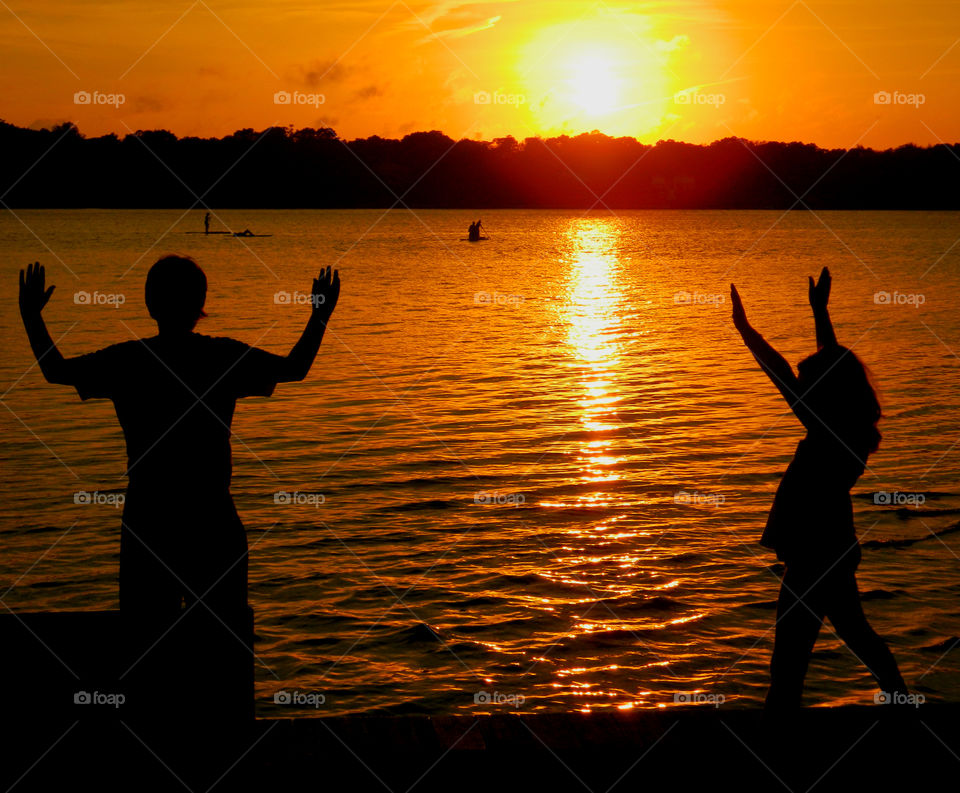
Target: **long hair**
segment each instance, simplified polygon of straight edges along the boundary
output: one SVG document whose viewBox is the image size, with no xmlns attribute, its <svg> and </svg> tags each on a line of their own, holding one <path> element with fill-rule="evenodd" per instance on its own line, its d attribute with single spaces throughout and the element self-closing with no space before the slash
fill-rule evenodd
<svg viewBox="0 0 960 793">
<path fill-rule="evenodd" d="M 868 456 L 878 449 L 882 436 L 877 427 L 883 413 L 869 371 L 857 355 L 847 348 L 837 345 L 819 350 L 799 363 L 799 384 L 803 401 L 832 434 L 844 442 L 864 464 Z"/>
</svg>

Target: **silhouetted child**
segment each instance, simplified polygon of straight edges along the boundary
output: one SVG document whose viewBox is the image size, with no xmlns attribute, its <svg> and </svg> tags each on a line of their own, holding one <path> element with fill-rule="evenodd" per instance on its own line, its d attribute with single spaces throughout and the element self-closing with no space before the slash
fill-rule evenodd
<svg viewBox="0 0 960 793">
<path fill-rule="evenodd" d="M 882 412 L 864 365 L 852 351 L 838 344 L 827 309 L 831 280 L 828 268 L 824 268 L 817 283 L 809 278 L 809 299 L 814 313 L 818 351 L 800 362 L 796 376 L 786 360 L 750 326 L 735 286 L 731 285 L 734 323 L 745 343 L 807 430 L 780 484 L 761 539 L 763 545 L 774 550 L 785 566 L 777 607 L 777 621 L 767 708 L 775 711 L 799 706 L 809 659 L 824 618 L 829 617 L 838 635 L 875 677 L 882 691 L 896 697 L 908 693 L 891 651 L 870 626 L 863 611 L 854 573 L 862 556 L 854 525 L 850 490 L 864 471 L 868 456 L 878 448 L 881 436 L 876 427 Z"/>
<path fill-rule="evenodd" d="M 181 609 L 194 611 L 214 632 L 226 628 L 241 644 L 249 633 L 247 601 L 247 540 L 230 493 L 231 465 L 230 429 L 237 398 L 271 395 L 277 382 L 302 381 L 310 370 L 339 295 L 339 275 L 327 267 L 313 283 L 313 309 L 300 339 L 287 356 L 276 355 L 232 339 L 195 334 L 194 327 L 203 314 L 207 285 L 205 274 L 191 258 L 170 255 L 154 263 L 146 277 L 145 303 L 159 330 L 156 336 L 122 342 L 79 357 L 65 358 L 53 342 L 40 314 L 55 287 L 45 288 L 45 272 L 39 262 L 20 272 L 20 308 L 26 332 L 42 373 L 48 382 L 74 386 L 82 399 L 111 398 L 126 439 L 129 479 L 121 530 L 120 605 L 125 624 L 137 626 L 145 654 L 149 652 L 151 637 L 180 618 Z M 215 659 L 196 658 L 196 676 L 218 673 Z"/>
</svg>

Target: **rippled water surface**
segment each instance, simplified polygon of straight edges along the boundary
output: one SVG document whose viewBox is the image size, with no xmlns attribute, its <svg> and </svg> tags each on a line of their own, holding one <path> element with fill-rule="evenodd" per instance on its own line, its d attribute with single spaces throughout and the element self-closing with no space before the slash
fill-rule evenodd
<svg viewBox="0 0 960 793">
<path fill-rule="evenodd" d="M 234 423 L 234 494 L 251 546 L 250 595 L 257 619 L 258 711 L 264 715 L 299 711 L 272 702 L 277 689 L 324 694 L 323 712 L 464 712 L 502 709 L 553 710 L 672 706 L 678 692 L 705 691 L 739 704 L 760 702 L 765 692 L 779 568 L 757 541 L 779 477 L 802 432 L 729 323 L 728 285 L 736 280 L 754 325 L 794 364 L 815 348 L 804 277 L 828 263 L 834 274 L 833 313 L 839 336 L 871 366 L 885 407 L 884 442 L 854 492 L 857 525 L 866 546 L 859 577 L 868 616 L 891 643 L 908 681 L 931 700 L 955 699 L 960 675 L 960 533 L 948 533 L 960 509 L 960 366 L 960 219 L 954 213 L 642 212 L 624 214 L 508 211 L 482 213 L 490 240 L 475 245 L 460 241 L 470 217 L 451 211 L 224 212 L 215 221 L 274 235 L 252 239 L 184 234 L 203 226 L 196 211 L 21 211 L 0 215 L 0 250 L 7 295 L 0 308 L 3 445 L 0 577 L 5 605 L 14 610 L 116 608 L 120 511 L 109 505 L 74 504 L 76 491 L 116 492 L 125 486 L 122 437 L 109 401 L 81 402 L 73 390 L 44 383 L 34 364 L 16 312 L 16 269 L 40 259 L 57 289 L 44 315 L 67 356 L 155 331 L 141 302 L 145 272 L 162 252 L 194 254 L 211 281 L 202 333 L 232 336 L 282 354 L 293 345 L 308 313 L 298 296 L 322 264 L 340 267 L 344 293 L 309 380 L 279 386 L 273 398 L 241 400 Z M 807 691 L 815 703 L 871 702 L 872 680 L 829 630 L 822 632 Z M 921 506 L 875 504 L 874 492 L 923 494 Z M 277 491 L 323 495 L 295 503 L 275 503 Z"/>
</svg>

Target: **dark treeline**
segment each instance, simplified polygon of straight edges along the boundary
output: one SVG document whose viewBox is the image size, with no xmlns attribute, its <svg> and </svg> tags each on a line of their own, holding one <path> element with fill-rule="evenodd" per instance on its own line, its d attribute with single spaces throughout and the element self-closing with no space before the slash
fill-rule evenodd
<svg viewBox="0 0 960 793">
<path fill-rule="evenodd" d="M 454 141 L 438 131 L 412 133 L 399 140 L 374 137 L 344 141 L 331 128 L 241 130 L 219 139 L 179 138 L 165 130 L 87 138 L 71 123 L 48 130 L 31 130 L 0 122 L 0 197 L 8 207 L 294 207 L 537 208 L 790 208 L 803 196 L 803 204 L 813 209 L 960 209 L 960 145 L 902 146 L 896 149 L 822 149 L 812 144 L 760 142 L 729 138 L 702 146 L 668 140 L 649 146 L 629 137 L 613 138 L 597 132 L 570 137 Z"/>
</svg>

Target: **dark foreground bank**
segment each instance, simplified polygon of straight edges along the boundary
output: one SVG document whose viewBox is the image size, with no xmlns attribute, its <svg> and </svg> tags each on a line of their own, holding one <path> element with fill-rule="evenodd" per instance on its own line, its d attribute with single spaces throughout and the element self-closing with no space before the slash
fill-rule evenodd
<svg viewBox="0 0 960 793">
<path fill-rule="evenodd" d="M 722 790 L 920 790 L 934 783 L 956 789 L 960 775 L 960 705 L 886 706 L 805 709 L 786 720 L 771 723 L 758 709 L 700 706 L 643 711 L 436 716 L 253 719 L 253 656 L 232 667 L 213 661 L 222 655 L 204 644 L 203 624 L 179 618 L 142 657 L 129 658 L 121 640 L 122 623 L 118 612 L 10 613 L 0 616 L 0 674 L 3 678 L 0 750 L 0 791 L 47 790 L 257 790 L 408 791 L 513 790 L 531 791 Z M 231 634 L 228 644 L 243 647 L 241 638 Z"/>
<path fill-rule="evenodd" d="M 91 789 L 160 790 L 532 790 L 547 788 L 554 790 L 792 790 L 922 789 L 934 784 L 955 787 L 960 776 L 960 708 L 949 704 L 901 711 L 880 707 L 808 708 L 784 725 L 767 723 L 759 710 L 692 708 L 637 712 L 433 717 L 364 717 L 258 720 L 232 736 L 184 713 L 183 723 L 162 731 L 109 721 L 56 725 L 36 723 L 31 729 L 10 735 L 5 744 L 2 789 L 43 790 L 92 785 Z"/>
</svg>

